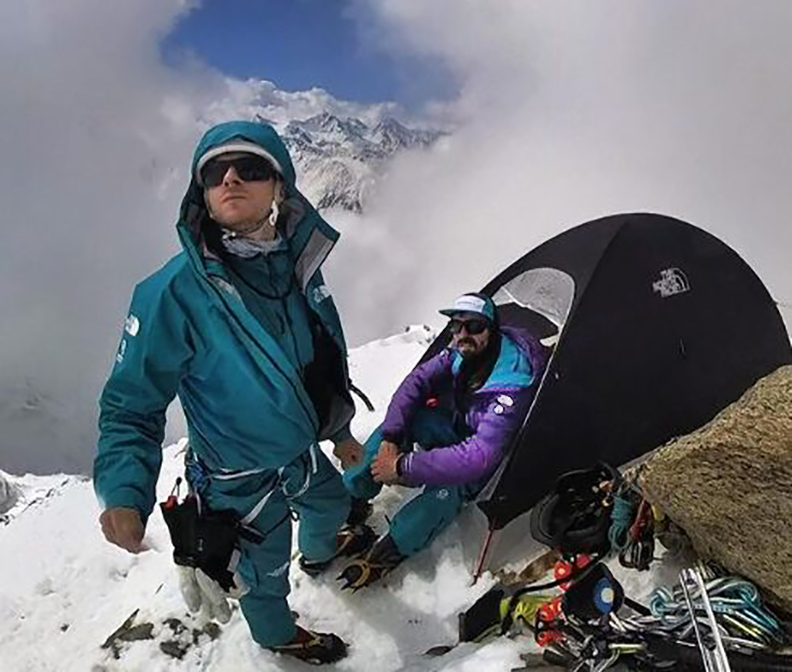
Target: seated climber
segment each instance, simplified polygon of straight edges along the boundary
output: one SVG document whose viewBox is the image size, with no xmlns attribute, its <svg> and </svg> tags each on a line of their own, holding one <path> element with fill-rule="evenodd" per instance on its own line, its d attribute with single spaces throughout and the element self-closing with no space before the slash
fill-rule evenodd
<svg viewBox="0 0 792 672">
<path fill-rule="evenodd" d="M 526 416 L 546 359 L 543 347 L 531 334 L 514 328 L 500 327 L 494 302 L 485 294 L 469 293 L 459 297 L 452 308 L 439 311 L 450 318 L 449 328 L 452 338 L 449 347 L 417 367 L 405 378 L 392 398 L 384 422 L 367 440 L 362 462 L 346 470 L 343 481 L 359 507 L 379 493 L 383 483 L 425 488 L 423 492 L 400 509 L 390 522 L 389 533 L 379 539 L 368 553 L 348 565 L 341 576 L 346 588 L 359 589 L 381 578 L 407 557 L 426 547 L 458 515 L 465 503 L 474 499 L 500 463 Z"/>
</svg>

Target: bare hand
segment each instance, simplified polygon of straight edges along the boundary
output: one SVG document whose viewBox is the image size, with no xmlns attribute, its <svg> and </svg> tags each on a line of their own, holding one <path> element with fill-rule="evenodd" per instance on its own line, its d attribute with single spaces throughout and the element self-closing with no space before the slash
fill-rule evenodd
<svg viewBox="0 0 792 672">
<path fill-rule="evenodd" d="M 107 541 L 131 553 L 136 554 L 144 550 L 142 543 L 145 530 L 139 513 L 136 509 L 120 507 L 106 509 L 100 516 L 99 521 L 104 535 Z"/>
<path fill-rule="evenodd" d="M 399 478 L 396 467 L 400 452 L 398 446 L 392 442 L 386 441 L 382 441 L 377 456 L 371 466 L 371 473 L 374 480 L 379 483 L 390 484 L 398 483 Z"/>
<path fill-rule="evenodd" d="M 340 461 L 342 468 L 346 470 L 350 467 L 358 465 L 362 462 L 364 450 L 363 446 L 355 438 L 349 438 L 335 445 L 333 453 Z"/>
</svg>

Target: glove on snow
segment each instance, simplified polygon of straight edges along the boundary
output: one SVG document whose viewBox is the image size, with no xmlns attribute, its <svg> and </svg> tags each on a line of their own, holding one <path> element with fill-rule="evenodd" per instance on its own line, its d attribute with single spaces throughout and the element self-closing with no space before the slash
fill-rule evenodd
<svg viewBox="0 0 792 672">
<path fill-rule="evenodd" d="M 195 613 L 200 610 L 207 619 L 215 619 L 224 624 L 230 620 L 231 610 L 227 598 L 239 599 L 249 590 L 237 573 L 234 577 L 236 587 L 229 591 L 225 591 L 220 585 L 199 568 L 180 565 L 177 568 L 179 575 L 180 590 L 190 612 Z"/>
</svg>

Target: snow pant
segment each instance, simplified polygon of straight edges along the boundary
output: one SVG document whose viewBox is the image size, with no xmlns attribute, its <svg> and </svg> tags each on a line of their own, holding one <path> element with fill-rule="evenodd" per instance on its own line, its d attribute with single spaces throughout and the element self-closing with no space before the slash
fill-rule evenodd
<svg viewBox="0 0 792 672">
<path fill-rule="evenodd" d="M 338 471 L 316 445 L 283 468 L 239 475 L 222 473 L 210 475 L 199 485 L 192 483 L 210 510 L 233 510 L 243 522 L 259 531 L 265 537 L 259 544 L 240 538 L 241 558 L 237 570 L 250 590 L 239 602 L 250 629 L 253 639 L 264 647 L 278 646 L 292 641 L 296 633 L 296 626 L 286 598 L 290 591 L 289 576 L 291 553 L 293 516 L 299 518 L 298 546 L 301 553 L 310 561 L 324 561 L 333 557 L 337 549 L 337 532 L 345 522 L 349 512 L 350 500 Z"/>
<path fill-rule="evenodd" d="M 424 491 L 401 508 L 390 521 L 389 533 L 399 552 L 405 556 L 410 556 L 429 545 L 433 539 L 451 523 L 468 501 L 472 500 L 484 484 L 477 482 L 470 484 L 425 487 Z M 424 449 L 452 445 L 466 438 L 455 430 L 451 417 L 445 410 L 424 408 L 418 412 L 412 423 L 407 444 L 418 443 Z M 352 496 L 361 499 L 373 499 L 380 491 L 383 486 L 372 479 L 370 468 L 378 452 L 382 438 L 381 429 L 377 428 L 364 444 L 365 450 L 362 463 L 346 470 L 343 475 L 344 484 Z"/>
</svg>

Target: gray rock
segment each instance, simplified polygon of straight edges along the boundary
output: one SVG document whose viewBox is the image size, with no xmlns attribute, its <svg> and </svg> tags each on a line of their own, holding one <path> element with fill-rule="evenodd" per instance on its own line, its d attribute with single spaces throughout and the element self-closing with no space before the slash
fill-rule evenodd
<svg viewBox="0 0 792 672">
<path fill-rule="evenodd" d="M 19 489 L 0 474 L 0 515 L 1 515 L 9 511 L 17 502 L 19 495 Z"/>
<path fill-rule="evenodd" d="M 647 498 L 659 507 L 688 534 L 695 549 L 703 558 L 715 560 L 728 570 L 747 577 L 761 587 L 770 601 L 792 612 L 792 366 L 784 366 L 759 381 L 737 401 L 726 408 L 707 425 L 662 447 L 649 458 L 643 470 L 642 478 Z"/>
</svg>

